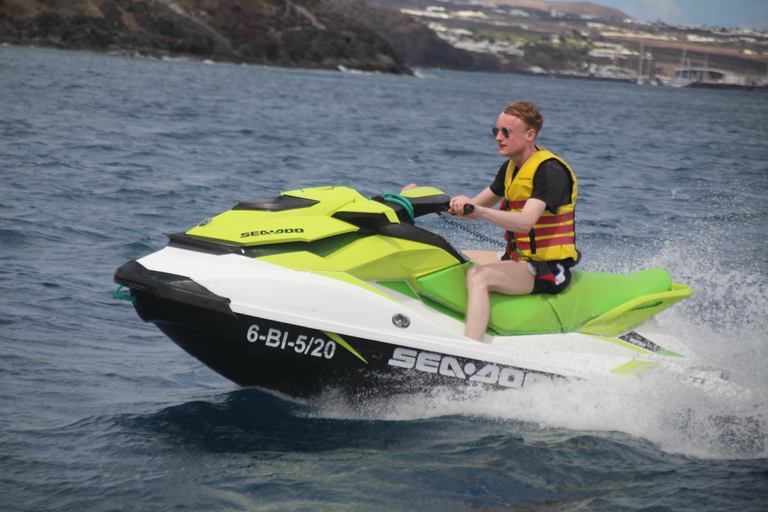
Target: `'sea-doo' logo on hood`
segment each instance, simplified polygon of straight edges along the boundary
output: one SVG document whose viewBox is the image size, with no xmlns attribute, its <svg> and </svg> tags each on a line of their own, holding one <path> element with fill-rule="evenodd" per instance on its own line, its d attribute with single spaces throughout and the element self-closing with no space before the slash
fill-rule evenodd
<svg viewBox="0 0 768 512">
<path fill-rule="evenodd" d="M 270 230 L 260 230 L 248 232 L 241 233 L 241 238 L 271 235 L 286 234 L 303 233 L 305 229 L 301 228 L 280 228 L 282 229 Z"/>
<path fill-rule="evenodd" d="M 479 383 L 497 385 L 508 388 L 519 388 L 537 381 L 546 380 L 551 380 L 552 376 L 544 373 L 534 372 L 512 367 L 501 366 L 489 363 L 481 363 L 481 367 L 474 361 L 466 361 L 462 362 L 456 357 L 398 347 L 394 351 L 392 358 L 388 360 L 388 365 L 413 370 L 466 380 Z"/>
</svg>

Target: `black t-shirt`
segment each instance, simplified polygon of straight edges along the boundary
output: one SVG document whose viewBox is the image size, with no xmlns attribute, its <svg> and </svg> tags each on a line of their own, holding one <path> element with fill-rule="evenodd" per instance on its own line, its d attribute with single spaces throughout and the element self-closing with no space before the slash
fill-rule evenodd
<svg viewBox="0 0 768 512">
<path fill-rule="evenodd" d="M 534 174 L 533 189 L 530 197 L 543 201 L 546 205 L 546 210 L 555 214 L 558 208 L 571 202 L 573 183 L 569 172 L 557 159 L 551 159 L 542 163 Z M 507 161 L 500 168 L 493 182 L 490 186 L 490 189 L 496 196 L 505 197 L 505 184 Z M 515 177 L 519 170 L 515 169 Z"/>
</svg>

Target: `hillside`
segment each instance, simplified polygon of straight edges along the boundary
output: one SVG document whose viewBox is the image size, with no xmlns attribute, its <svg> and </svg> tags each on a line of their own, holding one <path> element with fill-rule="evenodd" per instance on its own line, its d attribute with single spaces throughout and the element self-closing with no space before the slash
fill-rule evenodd
<svg viewBox="0 0 768 512">
<path fill-rule="evenodd" d="M 723 83 L 748 86 L 765 82 L 768 71 L 768 33 L 713 27 L 679 27 L 633 20 L 619 10 L 586 1 L 548 2 L 537 0 L 500 0 L 490 1 L 441 0 L 193 0 L 0 0 L 0 43 L 27 44 L 151 56 L 184 56 L 202 59 L 298 67 L 333 69 L 339 67 L 396 73 L 411 73 L 409 67 L 434 67 L 473 71 L 487 71 L 664 83 L 675 81 L 676 68 L 715 70 Z"/>
<path fill-rule="evenodd" d="M 539 11 L 545 13 L 554 11 L 563 14 L 582 17 L 589 17 L 595 19 L 606 21 L 621 21 L 629 17 L 626 14 L 617 9 L 600 5 L 592 2 L 582 1 L 550 2 L 546 2 L 538 0 L 495 0 L 496 5 Z"/>
<path fill-rule="evenodd" d="M 395 73 L 411 73 L 401 56 L 376 32 L 341 14 L 320 0 L 58 0 L 54 2 L 33 0 L 0 0 L 0 42 L 14 44 L 114 52 L 131 55 L 164 56 L 187 56 L 201 59 L 310 68 L 334 68 L 338 66 Z"/>
<path fill-rule="evenodd" d="M 676 69 L 683 68 L 712 71 L 720 81 L 747 86 L 765 82 L 768 71 L 768 33 L 718 27 L 672 26 L 661 22 L 649 23 L 631 19 L 625 13 L 590 2 L 545 2 L 534 0 L 499 0 L 469 3 L 464 0 L 372 0 L 381 5 L 398 9 L 419 20 L 454 47 L 493 57 L 497 60 L 496 68 L 500 70 L 574 77 L 612 79 L 634 81 L 671 82 L 675 77 Z"/>
</svg>

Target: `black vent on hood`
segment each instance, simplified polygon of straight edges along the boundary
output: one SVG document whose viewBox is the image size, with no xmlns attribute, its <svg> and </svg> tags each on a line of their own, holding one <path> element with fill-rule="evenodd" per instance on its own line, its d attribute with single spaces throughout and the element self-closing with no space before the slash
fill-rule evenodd
<svg viewBox="0 0 768 512">
<path fill-rule="evenodd" d="M 281 195 L 276 197 L 268 198 L 255 199 L 238 203 L 232 210 L 249 210 L 274 212 L 306 208 L 316 205 L 319 201 L 291 196 Z"/>
</svg>

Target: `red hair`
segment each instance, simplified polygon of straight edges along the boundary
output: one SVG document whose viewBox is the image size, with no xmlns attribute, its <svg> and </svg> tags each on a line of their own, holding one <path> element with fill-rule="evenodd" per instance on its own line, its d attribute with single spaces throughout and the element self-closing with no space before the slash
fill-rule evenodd
<svg viewBox="0 0 768 512">
<path fill-rule="evenodd" d="M 518 118 L 524 122 L 527 128 L 533 129 L 537 133 L 537 136 L 543 125 L 543 118 L 537 106 L 528 100 L 520 100 L 512 104 L 511 104 L 504 109 L 503 114 L 513 116 Z"/>
</svg>

